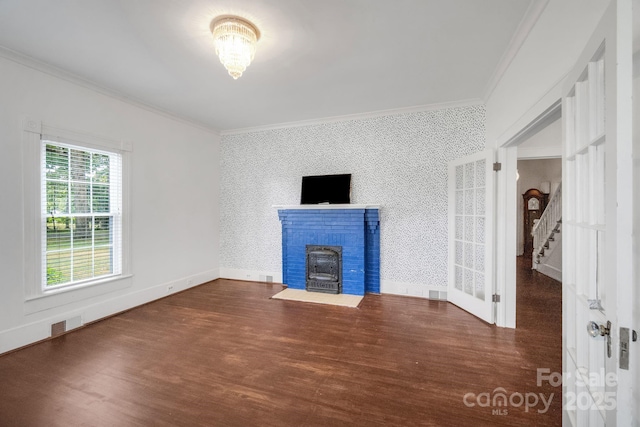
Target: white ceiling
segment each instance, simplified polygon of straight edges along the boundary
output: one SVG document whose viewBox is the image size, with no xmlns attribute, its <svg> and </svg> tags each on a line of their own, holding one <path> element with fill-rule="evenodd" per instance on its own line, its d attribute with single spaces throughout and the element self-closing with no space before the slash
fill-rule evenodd
<svg viewBox="0 0 640 427">
<path fill-rule="evenodd" d="M 461 101 L 483 98 L 503 64 L 512 39 L 533 0 L 139 0 L 0 0 L 0 46 L 61 69 L 111 91 L 172 114 L 221 131 L 330 117 Z M 211 19 L 220 14 L 236 14 L 253 21 L 262 32 L 254 62 L 240 79 L 233 81 L 214 54 L 209 26 Z"/>
</svg>

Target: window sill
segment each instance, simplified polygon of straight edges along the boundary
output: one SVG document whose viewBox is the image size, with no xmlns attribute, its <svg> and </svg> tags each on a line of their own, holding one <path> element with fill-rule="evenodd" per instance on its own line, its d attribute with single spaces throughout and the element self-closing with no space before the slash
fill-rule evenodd
<svg viewBox="0 0 640 427">
<path fill-rule="evenodd" d="M 58 307 L 99 296 L 132 286 L 132 274 L 126 274 L 105 278 L 89 284 L 61 288 L 44 291 L 42 295 L 29 298 L 24 302 L 24 314 L 31 314 Z"/>
</svg>

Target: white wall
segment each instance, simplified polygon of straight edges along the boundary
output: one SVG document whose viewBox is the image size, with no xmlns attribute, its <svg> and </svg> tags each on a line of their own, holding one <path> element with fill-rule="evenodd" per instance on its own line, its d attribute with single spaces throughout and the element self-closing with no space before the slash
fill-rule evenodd
<svg viewBox="0 0 640 427">
<path fill-rule="evenodd" d="M 609 3 L 609 0 L 550 0 L 542 14 L 498 84 L 487 100 L 487 143 L 491 146 L 500 146 L 549 107 L 552 103 L 560 98 L 559 84 L 577 60 Z"/>
<path fill-rule="evenodd" d="M 0 353 L 48 337 L 51 323 L 73 316 L 80 316 L 85 323 L 167 295 L 167 284 L 173 284 L 175 291 L 218 277 L 219 155 L 219 135 L 134 105 L 0 57 L 0 142 L 2 150 L 0 180 L 3 184 L 0 190 L 2 237 L 0 245 Z M 23 271 L 26 267 L 23 258 L 23 203 L 21 157 L 21 123 L 23 116 L 30 116 L 50 125 L 71 130 L 82 131 L 114 140 L 127 140 L 133 142 L 132 163 L 132 247 L 133 278 L 127 288 L 82 300 L 75 294 L 70 303 L 30 314 L 25 314 Z"/>
<path fill-rule="evenodd" d="M 527 158 L 531 159 L 540 158 L 558 158 L 562 157 L 562 120 L 559 118 L 522 142 L 517 146 L 519 159 Z"/>
<path fill-rule="evenodd" d="M 275 281 L 281 280 L 281 225 L 274 204 L 299 204 L 302 175 L 352 173 L 352 203 L 381 204 L 381 292 L 427 296 L 430 289 L 447 289 L 447 161 L 484 149 L 484 106 L 468 106 L 430 111 L 223 136 L 221 150 L 221 277 L 259 280 L 260 276 L 273 275 Z"/>
</svg>

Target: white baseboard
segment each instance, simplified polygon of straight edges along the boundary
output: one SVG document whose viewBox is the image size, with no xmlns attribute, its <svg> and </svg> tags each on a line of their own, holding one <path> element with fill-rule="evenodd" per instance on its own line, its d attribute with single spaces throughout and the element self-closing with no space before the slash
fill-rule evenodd
<svg viewBox="0 0 640 427">
<path fill-rule="evenodd" d="M 436 286 L 417 283 L 395 281 L 385 280 L 381 280 L 381 287 L 380 289 L 381 293 L 399 295 L 418 297 L 440 300 L 447 300 L 447 286 Z"/>
<path fill-rule="evenodd" d="M 417 283 L 381 280 L 381 285 L 380 292 L 387 294 L 401 295 L 440 300 L 447 300 L 447 286 L 433 286 Z M 220 277 L 228 279 L 237 280 L 263 282 L 283 283 L 281 272 L 277 272 L 261 270 L 257 270 L 237 269 L 220 267 Z"/>
<path fill-rule="evenodd" d="M 433 286 L 417 283 L 381 280 L 381 285 L 380 292 L 387 294 L 401 295 L 426 298 L 430 299 L 447 300 L 447 286 Z M 270 282 L 269 277 L 273 283 L 283 283 L 281 272 L 273 272 L 261 270 L 236 269 L 220 267 L 220 277 L 228 279 L 237 280 L 263 282 Z"/>
<path fill-rule="evenodd" d="M 562 282 L 562 271 L 550 265 L 540 263 L 542 264 L 538 264 L 536 270 L 540 273 L 560 282 Z"/>
<path fill-rule="evenodd" d="M 255 270 L 237 269 L 221 267 L 220 270 L 220 277 L 228 279 L 248 281 L 265 282 L 282 283 L 282 272 L 277 272 L 261 270 Z"/>
<path fill-rule="evenodd" d="M 51 337 L 51 325 L 63 321 L 67 321 L 67 331 L 147 303 L 210 281 L 219 278 L 219 270 L 215 269 L 147 288 L 139 291 L 127 293 L 113 298 L 107 298 L 91 305 L 61 313 L 56 315 L 0 332 L 0 354 L 26 346 Z"/>
</svg>

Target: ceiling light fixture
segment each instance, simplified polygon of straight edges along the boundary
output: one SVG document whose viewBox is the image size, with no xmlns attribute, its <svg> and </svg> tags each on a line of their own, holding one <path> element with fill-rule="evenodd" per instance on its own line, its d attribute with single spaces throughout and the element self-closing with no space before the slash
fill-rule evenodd
<svg viewBox="0 0 640 427">
<path fill-rule="evenodd" d="M 211 22 L 210 27 L 214 40 L 215 51 L 228 72 L 234 79 L 238 79 L 250 64 L 254 57 L 256 49 L 256 44 L 260 37 L 260 32 L 251 22 L 236 16 L 225 15 L 214 18 Z"/>
</svg>

